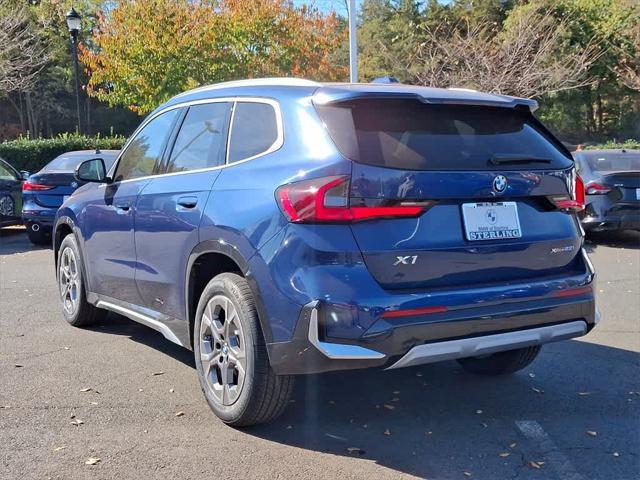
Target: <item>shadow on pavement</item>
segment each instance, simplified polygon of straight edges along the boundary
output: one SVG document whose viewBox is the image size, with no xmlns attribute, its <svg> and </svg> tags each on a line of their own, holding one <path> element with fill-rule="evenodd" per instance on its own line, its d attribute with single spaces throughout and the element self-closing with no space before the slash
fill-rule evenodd
<svg viewBox="0 0 640 480">
<path fill-rule="evenodd" d="M 26 235 L 26 231 L 24 227 L 20 226 L 21 227 L 9 227 L 0 229 L 0 255 L 6 255 L 18 253 L 23 253 L 32 251 L 49 249 L 52 247 L 44 246 L 38 246 L 31 244 Z"/>
<path fill-rule="evenodd" d="M 640 463 L 640 381 L 640 353 L 578 341 L 569 341 L 545 346 L 537 360 L 524 371 L 505 377 L 478 377 L 463 372 L 455 361 L 387 372 L 379 370 L 359 370 L 298 377 L 292 401 L 284 415 L 270 424 L 244 429 L 245 433 L 274 442 L 335 455 L 356 457 L 379 464 L 395 471 L 432 479 L 468 478 L 462 472 L 471 472 L 473 478 L 566 478 L 574 466 L 586 478 L 635 478 Z M 193 367 L 192 353 L 164 339 L 161 334 L 116 315 L 110 315 L 105 323 L 95 329 L 101 332 L 127 336 Z M 517 428 L 518 421 L 535 421 L 544 429 L 552 443 L 531 441 Z M 541 470 L 529 467 L 530 460 L 544 462 Z M 598 431 L 597 438 L 587 436 L 586 431 Z"/>
<path fill-rule="evenodd" d="M 86 329 L 102 333 L 114 335 L 127 336 L 132 340 L 138 343 L 148 346 L 173 358 L 191 367 L 195 368 L 194 360 L 192 352 L 164 338 L 162 334 L 150 328 L 146 327 L 120 315 L 109 313 L 105 321 Z"/>
<path fill-rule="evenodd" d="M 600 246 L 605 246 L 617 248 L 636 249 L 640 249 L 640 232 L 628 230 L 623 231 L 599 232 L 590 232 L 586 234 L 585 247 L 588 253 L 592 252 Z"/>
</svg>

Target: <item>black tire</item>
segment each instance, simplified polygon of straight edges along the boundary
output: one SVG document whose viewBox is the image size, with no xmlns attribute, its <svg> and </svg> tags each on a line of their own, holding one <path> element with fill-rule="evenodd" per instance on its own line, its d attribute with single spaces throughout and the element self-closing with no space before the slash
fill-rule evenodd
<svg viewBox="0 0 640 480">
<path fill-rule="evenodd" d="M 269 422 L 279 416 L 286 409 L 294 384 L 294 376 L 277 376 L 270 366 L 264 338 L 250 287 L 243 277 L 232 273 L 223 273 L 213 278 L 206 286 L 199 300 L 195 320 L 193 336 L 194 353 L 198 376 L 203 393 L 212 410 L 223 422 L 232 426 L 239 427 Z M 227 313 L 220 310 L 217 314 L 211 309 L 220 299 L 228 299 L 231 303 L 227 310 L 234 310 L 230 317 L 239 324 L 240 329 L 233 329 L 235 341 L 233 343 L 239 349 L 239 335 L 242 335 L 245 367 L 242 386 L 238 394 L 236 385 L 236 399 L 231 403 L 224 404 L 224 394 L 220 394 L 220 385 L 227 385 L 221 379 L 221 368 L 223 356 L 232 355 L 232 339 L 228 335 L 222 346 L 218 346 L 218 337 L 224 338 L 221 327 L 213 332 L 213 318 L 219 326 L 226 322 Z M 206 348 L 206 354 L 217 360 L 205 362 L 200 355 Z M 232 383 L 239 374 L 238 367 L 232 367 Z M 205 309 L 209 309 L 204 321 Z M 225 368 L 229 372 L 229 362 Z M 229 346 L 224 354 L 228 342 Z"/>
<path fill-rule="evenodd" d="M 56 270 L 56 276 L 58 283 L 58 287 L 59 299 L 61 303 L 64 317 L 67 322 L 73 326 L 78 327 L 84 327 L 95 323 L 103 319 L 107 312 L 94 306 L 87 302 L 83 261 L 75 236 L 69 233 L 62 241 L 58 251 Z M 61 270 L 61 266 L 65 260 L 65 250 L 69 249 L 73 254 L 76 264 L 77 284 L 75 290 L 75 297 L 77 302 L 72 310 L 68 309 L 65 299 L 62 295 L 64 290 L 61 278 L 64 275 Z"/>
<path fill-rule="evenodd" d="M 27 226 L 27 234 L 30 241 L 33 245 L 41 246 L 45 245 L 49 245 L 51 242 L 51 236 L 46 234 L 41 230 L 35 231 L 34 232 L 30 226 Z"/>
<path fill-rule="evenodd" d="M 474 357 L 459 359 L 458 361 L 466 372 L 480 375 L 493 376 L 511 374 L 523 369 L 533 362 L 541 350 L 541 346 L 534 346 L 497 353 L 484 357 Z"/>
</svg>

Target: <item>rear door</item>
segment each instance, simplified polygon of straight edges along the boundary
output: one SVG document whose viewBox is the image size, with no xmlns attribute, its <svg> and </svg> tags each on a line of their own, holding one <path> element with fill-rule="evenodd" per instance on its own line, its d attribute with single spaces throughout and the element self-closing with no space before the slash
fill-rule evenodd
<svg viewBox="0 0 640 480">
<path fill-rule="evenodd" d="M 213 102 L 185 108 L 179 129 L 172 140 L 166 156 L 167 165 L 165 174 L 153 178 L 142 192 L 137 203 L 136 214 L 135 241 L 137 256 L 136 282 L 145 306 L 174 318 L 184 318 L 186 301 L 184 284 L 187 259 L 199 240 L 199 225 L 212 186 L 221 171 L 217 168 L 225 163 L 226 143 L 231 106 L 231 102 Z"/>
<path fill-rule="evenodd" d="M 343 154 L 354 161 L 350 194 L 350 205 L 417 205 L 423 207 L 423 213 L 415 218 L 390 218 L 352 224 L 352 229 L 370 272 L 385 289 L 408 289 L 477 286 L 564 274 L 576 267 L 581 240 L 575 217 L 558 209 L 554 202 L 561 199 L 570 200 L 574 183 L 573 163 L 569 154 L 539 123 L 527 109 L 473 105 L 428 104 L 416 99 L 398 98 L 358 99 L 317 107 L 334 141 Z"/>
</svg>

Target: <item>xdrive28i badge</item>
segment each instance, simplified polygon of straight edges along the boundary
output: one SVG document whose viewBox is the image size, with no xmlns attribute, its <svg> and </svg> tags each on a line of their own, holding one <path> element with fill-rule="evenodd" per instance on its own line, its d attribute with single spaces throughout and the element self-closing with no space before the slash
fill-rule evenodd
<svg viewBox="0 0 640 480">
<path fill-rule="evenodd" d="M 502 193 L 506 190 L 507 184 L 507 178 L 502 175 L 498 175 L 494 178 L 493 183 L 493 190 L 498 193 Z"/>
</svg>

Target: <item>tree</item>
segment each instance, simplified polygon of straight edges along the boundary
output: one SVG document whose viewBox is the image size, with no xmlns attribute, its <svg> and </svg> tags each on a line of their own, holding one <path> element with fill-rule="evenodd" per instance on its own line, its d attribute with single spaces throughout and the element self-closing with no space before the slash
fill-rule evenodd
<svg viewBox="0 0 640 480">
<path fill-rule="evenodd" d="M 0 0 L 0 96 L 4 96 L 10 93 L 21 90 L 30 90 L 34 85 L 38 74 L 46 65 L 48 58 L 48 53 L 45 46 L 37 32 L 28 21 L 27 7 L 23 5 L 17 6 L 7 0 Z"/>
<path fill-rule="evenodd" d="M 89 75 L 88 93 L 111 105 L 124 105 L 140 114 L 146 113 L 175 94 L 200 85 L 241 78 L 290 75 L 328 80 L 341 79 L 347 75 L 346 67 L 331 62 L 332 55 L 340 46 L 346 34 L 334 14 L 324 15 L 307 7 L 296 7 L 288 0 L 264 0 L 256 3 L 237 0 L 133 0 L 119 2 L 107 13 L 99 16 L 91 44 L 81 45 L 81 58 Z"/>
<path fill-rule="evenodd" d="M 496 93 L 538 98 L 548 93 L 576 88 L 592 83 L 588 69 L 601 53 L 594 43 L 588 43 L 584 48 L 576 49 L 567 48 L 563 40 L 566 29 L 566 21 L 557 19 L 551 10 L 531 4 L 525 8 L 513 10 L 499 29 L 494 21 L 481 20 L 474 24 L 465 24 L 462 28 L 457 24 L 425 28 L 424 39 L 419 46 L 416 56 L 420 64 L 415 75 L 416 83 L 430 86 L 451 87 L 465 87 Z"/>
</svg>

